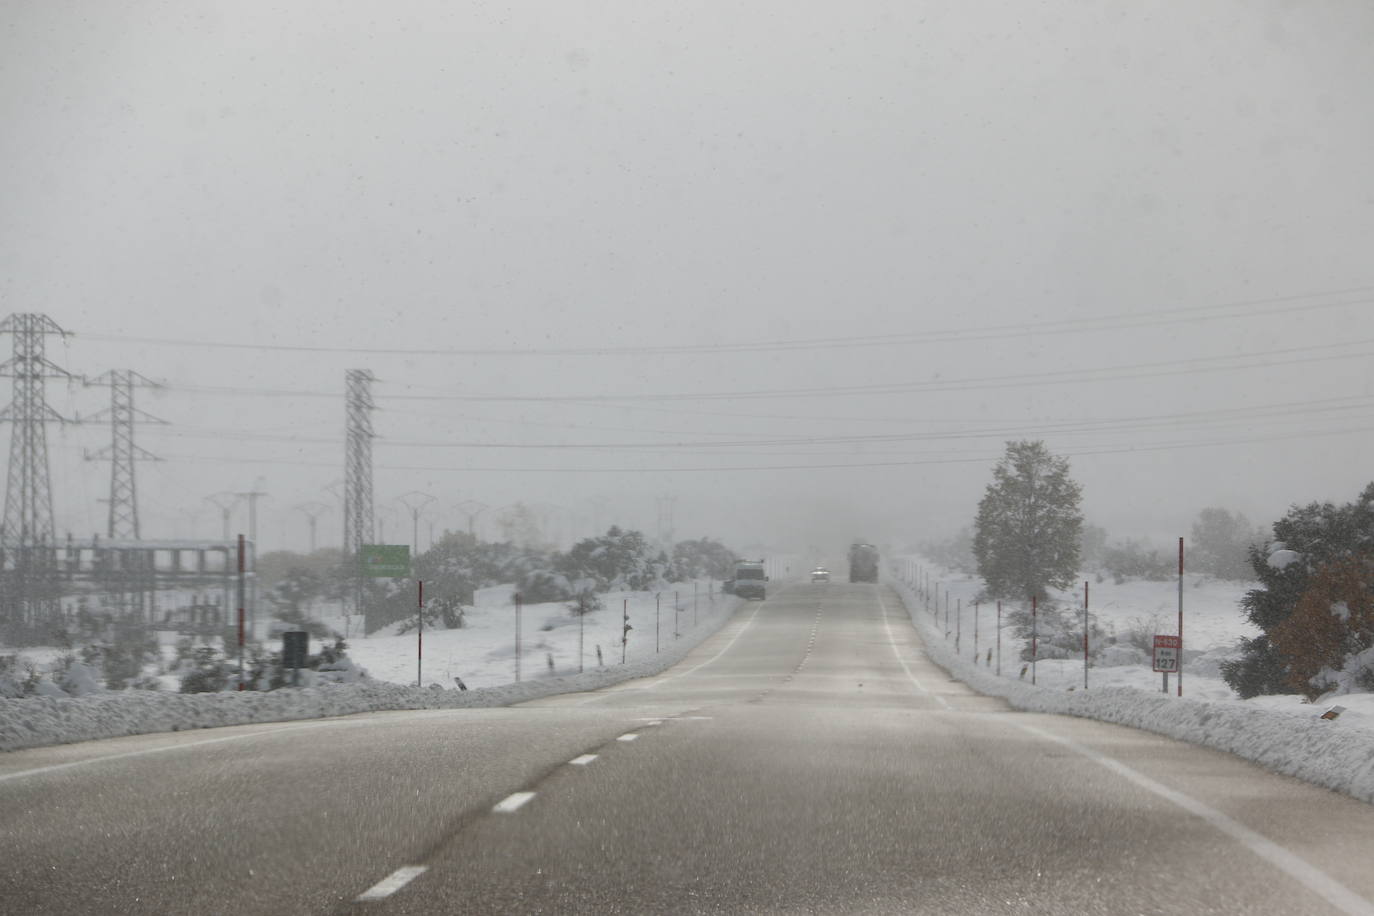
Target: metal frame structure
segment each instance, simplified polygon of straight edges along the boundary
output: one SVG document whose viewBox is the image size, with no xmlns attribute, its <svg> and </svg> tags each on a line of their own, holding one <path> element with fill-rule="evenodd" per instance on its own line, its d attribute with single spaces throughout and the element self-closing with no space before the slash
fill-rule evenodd
<svg viewBox="0 0 1374 916">
<path fill-rule="evenodd" d="M 165 421 L 137 409 L 134 405 L 134 388 L 161 386 L 130 369 L 109 371 L 86 385 L 108 385 L 111 389 L 111 407 L 89 418 L 93 421 L 109 418 L 111 425 L 111 445 L 85 456 L 86 460 L 111 460 L 111 476 L 107 536 L 113 539 L 137 540 L 141 536 L 139 518 L 135 467 L 138 460 L 161 461 L 158 457 L 134 444 L 134 425 L 139 421 L 165 425 Z"/>
<path fill-rule="evenodd" d="M 343 549 L 345 560 L 354 569 L 354 613 L 362 613 L 363 580 L 358 564 L 360 547 L 373 541 L 375 520 L 374 511 L 372 441 L 375 437 L 370 415 L 375 408 L 370 386 L 376 377 L 367 369 L 346 370 L 346 422 Z"/>
<path fill-rule="evenodd" d="M 33 313 L 14 313 L 0 323 L 0 332 L 13 335 L 13 356 L 0 366 L 0 376 L 13 378 L 13 399 L 0 415 L 0 419 L 12 424 L 4 517 L 0 530 L 0 568 L 3 572 L 3 590 L 0 594 L 0 624 L 30 630 L 56 614 L 58 589 L 54 565 L 55 536 L 46 431 L 47 422 L 70 422 L 46 404 L 45 381 L 51 377 L 73 379 L 73 375 L 47 359 L 45 349 L 48 335 L 67 336 L 67 332 L 45 315 Z"/>
</svg>

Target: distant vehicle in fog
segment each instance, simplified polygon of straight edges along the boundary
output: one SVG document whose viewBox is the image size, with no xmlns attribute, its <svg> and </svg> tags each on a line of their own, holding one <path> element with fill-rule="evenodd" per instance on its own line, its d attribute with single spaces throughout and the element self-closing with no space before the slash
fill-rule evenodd
<svg viewBox="0 0 1374 916">
<path fill-rule="evenodd" d="M 849 582 L 878 582 L 878 551 L 876 547 L 870 544 L 862 543 L 855 543 L 849 549 Z"/>
<path fill-rule="evenodd" d="M 765 584 L 768 580 L 763 561 L 741 561 L 736 564 L 734 578 L 732 582 L 734 595 L 745 598 L 756 598 L 762 601 L 766 596 L 766 588 Z"/>
<path fill-rule="evenodd" d="M 811 582 L 830 582 L 830 574 L 829 570 L 823 567 L 816 567 L 811 574 Z"/>
</svg>

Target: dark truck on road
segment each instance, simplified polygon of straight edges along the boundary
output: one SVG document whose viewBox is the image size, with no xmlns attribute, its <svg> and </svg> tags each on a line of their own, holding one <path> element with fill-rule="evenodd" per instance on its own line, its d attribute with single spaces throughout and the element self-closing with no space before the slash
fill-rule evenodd
<svg viewBox="0 0 1374 916">
<path fill-rule="evenodd" d="M 855 543 L 850 548 L 848 557 L 849 563 L 849 582 L 878 582 L 878 551 L 875 546 L 864 543 Z"/>
</svg>

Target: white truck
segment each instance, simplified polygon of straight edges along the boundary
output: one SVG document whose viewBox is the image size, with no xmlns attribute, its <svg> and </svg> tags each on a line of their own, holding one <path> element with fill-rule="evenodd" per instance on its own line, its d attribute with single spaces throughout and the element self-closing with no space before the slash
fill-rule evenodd
<svg viewBox="0 0 1374 916">
<path fill-rule="evenodd" d="M 766 573 L 765 564 L 761 561 L 740 561 L 736 563 L 733 584 L 733 593 L 742 598 L 763 600 L 766 596 L 766 583 L 768 579 Z"/>
</svg>

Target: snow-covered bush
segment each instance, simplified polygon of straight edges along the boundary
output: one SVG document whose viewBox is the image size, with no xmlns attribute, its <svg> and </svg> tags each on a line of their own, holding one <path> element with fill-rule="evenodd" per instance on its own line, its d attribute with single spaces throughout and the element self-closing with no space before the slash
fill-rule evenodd
<svg viewBox="0 0 1374 916">
<path fill-rule="evenodd" d="M 1029 640 L 1034 629 L 1036 635 L 1036 658 L 1041 659 L 1060 659 L 1081 656 L 1083 651 L 1082 613 L 1047 603 L 1038 607 L 1034 622 L 1030 610 L 1020 609 L 1012 612 L 1008 618 L 1017 636 Z M 1107 635 L 1098 623 L 1096 616 L 1089 614 L 1089 658 L 1095 658 L 1108 643 Z M 1032 661 L 1031 645 L 1028 641 L 1021 653 L 1022 661 Z"/>
<path fill-rule="evenodd" d="M 1112 576 L 1115 583 L 1120 584 L 1128 580 L 1164 581 L 1177 575 L 1177 557 L 1153 547 L 1142 541 L 1127 539 L 1110 544 L 1103 549 L 1101 567 L 1104 572 Z"/>
<path fill-rule="evenodd" d="M 1269 633 L 1276 650 L 1287 658 L 1286 684 L 1312 699 L 1340 686 L 1365 688 L 1365 684 L 1374 685 L 1369 666 L 1370 650 L 1374 648 L 1374 556 L 1342 558 L 1322 565 L 1313 574 L 1308 587 L 1289 616 Z"/>
<path fill-rule="evenodd" d="M 426 601 L 423 611 L 423 621 L 426 629 L 462 629 L 466 623 L 466 608 L 456 597 L 449 595 Z M 395 635 L 403 635 L 417 629 L 419 615 L 413 614 L 396 625 Z M 338 633 L 331 633 L 332 638 L 339 639 Z"/>
<path fill-rule="evenodd" d="M 41 678 L 36 665 L 19 655 L 0 656 L 0 698 L 20 698 L 34 695 Z"/>
<path fill-rule="evenodd" d="M 180 693 L 202 693 L 217 692 L 227 689 L 231 681 L 231 670 L 220 651 L 210 646 L 203 646 L 192 650 L 189 669 L 181 678 Z"/>
<path fill-rule="evenodd" d="M 542 603 L 564 600 L 572 596 L 572 588 L 567 577 L 559 572 L 547 569 L 534 569 L 524 574 L 517 582 L 517 588 L 526 603 Z"/>
</svg>

